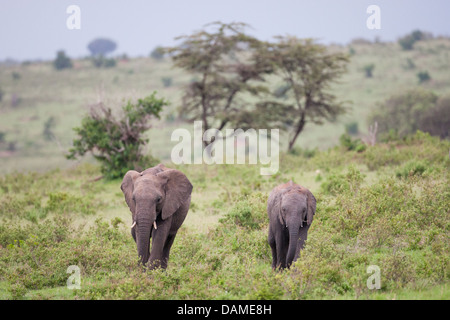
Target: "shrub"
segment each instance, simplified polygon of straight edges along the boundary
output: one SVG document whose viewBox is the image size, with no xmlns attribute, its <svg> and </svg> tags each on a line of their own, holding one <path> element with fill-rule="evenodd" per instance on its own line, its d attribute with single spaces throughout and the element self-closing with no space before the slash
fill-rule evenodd
<svg viewBox="0 0 450 320">
<path fill-rule="evenodd" d="M 417 76 L 419 80 L 419 84 L 429 81 L 431 78 L 428 72 L 429 71 L 422 71 L 417 73 Z"/>
<path fill-rule="evenodd" d="M 165 52 L 164 48 L 160 46 L 156 46 L 152 51 L 151 50 L 150 57 L 156 60 L 162 60 L 164 58 Z"/>
<path fill-rule="evenodd" d="M 419 88 L 406 91 L 406 92 L 398 94 L 392 96 L 384 102 L 377 105 L 376 109 L 373 110 L 368 119 L 369 124 L 370 123 L 378 122 L 378 130 L 381 140 L 387 136 L 390 130 L 393 130 L 400 138 L 410 134 L 414 134 L 420 127 L 421 120 L 424 115 L 430 108 L 434 107 L 438 99 L 437 95 L 430 91 Z"/>
<path fill-rule="evenodd" d="M 417 175 L 421 175 L 427 170 L 428 164 L 424 161 L 411 160 L 407 162 L 403 165 L 403 166 L 396 170 L 395 175 L 399 178 L 406 178 L 409 176 Z"/>
<path fill-rule="evenodd" d="M 345 125 L 345 130 L 347 134 L 352 135 L 357 135 L 359 132 L 358 126 L 358 122 L 354 121 L 346 124 Z"/>
<path fill-rule="evenodd" d="M 363 142 L 359 139 L 352 139 L 349 134 L 345 133 L 346 134 L 341 135 L 339 140 L 342 147 L 346 148 L 346 150 L 351 151 L 353 150 L 358 152 L 362 152 L 366 150 L 366 145 L 362 143 Z"/>
<path fill-rule="evenodd" d="M 253 193 L 250 195 L 246 196 L 235 204 L 221 221 L 222 223 L 231 222 L 237 225 L 245 228 L 254 229 L 259 229 L 268 222 L 267 213 L 266 209 L 267 197 L 261 193 Z"/>
<path fill-rule="evenodd" d="M 419 122 L 419 126 L 423 132 L 427 132 L 434 136 L 438 136 L 443 139 L 450 137 L 450 96 L 443 96 L 438 99 L 435 106 L 425 111 L 421 118 Z"/>
<path fill-rule="evenodd" d="M 53 62 L 55 69 L 60 70 L 73 67 L 72 63 L 69 57 L 67 56 L 63 50 L 57 52 L 57 56 L 55 60 Z"/>
<path fill-rule="evenodd" d="M 95 67 L 100 68 L 108 68 L 115 67 L 116 65 L 116 60 L 113 58 L 106 58 L 102 55 L 98 56 L 94 56 L 92 59 L 92 62 Z"/>
<path fill-rule="evenodd" d="M 353 166 L 349 166 L 347 174 L 340 174 L 334 173 L 330 174 L 326 182 L 321 183 L 321 189 L 323 193 L 327 194 L 336 195 L 339 193 L 346 191 L 350 191 L 350 190 L 354 192 L 359 189 L 360 185 L 364 180 L 364 175 L 358 170 Z"/>
<path fill-rule="evenodd" d="M 412 50 L 415 43 L 418 41 L 434 38 L 432 34 L 428 32 L 424 32 L 420 30 L 414 30 L 409 34 L 405 35 L 405 36 L 400 38 L 398 41 L 403 50 Z"/>
<path fill-rule="evenodd" d="M 412 50 L 415 42 L 417 42 L 416 41 L 412 35 L 407 35 L 403 37 L 401 37 L 398 41 L 399 45 L 401 46 L 403 50 Z"/>
<path fill-rule="evenodd" d="M 156 164 L 157 161 L 149 155 L 145 157 L 142 153 L 142 146 L 146 144 L 149 140 L 142 137 L 143 133 L 151 127 L 149 122 L 152 117 L 160 118 L 159 114 L 167 102 L 163 99 L 157 99 L 154 92 L 153 94 L 143 99 L 138 99 L 137 103 L 133 104 L 130 100 L 122 109 L 123 114 L 121 118 L 117 118 L 112 114 L 112 110 L 101 103 L 91 107 L 90 114 L 83 118 L 81 127 L 74 128 L 78 138 L 73 141 L 73 148 L 69 149 L 68 159 L 74 159 L 79 156 L 83 156 L 87 152 L 91 152 L 97 160 L 101 161 L 102 167 L 102 173 L 108 178 L 115 178 L 122 177 L 128 170 L 132 169 L 141 170 L 146 167 Z"/>
<path fill-rule="evenodd" d="M 363 69 L 364 69 L 366 78 L 371 78 L 373 75 L 373 73 L 372 73 L 375 67 L 375 66 L 372 62 L 372 64 L 365 65 Z"/>
<path fill-rule="evenodd" d="M 164 86 L 165 87 L 167 88 L 171 86 L 172 84 L 172 78 L 170 77 L 162 77 L 161 80 Z"/>
</svg>

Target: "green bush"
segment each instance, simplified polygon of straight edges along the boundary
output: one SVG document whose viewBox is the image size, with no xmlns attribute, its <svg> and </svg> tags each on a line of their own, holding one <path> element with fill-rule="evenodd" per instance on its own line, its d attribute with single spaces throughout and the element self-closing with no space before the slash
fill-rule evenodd
<svg viewBox="0 0 450 320">
<path fill-rule="evenodd" d="M 93 65 L 97 68 L 110 68 L 115 67 L 117 63 L 115 59 L 113 58 L 107 58 L 102 55 L 98 56 L 96 56 L 92 57 L 92 61 Z"/>
<path fill-rule="evenodd" d="M 395 175 L 396 173 L 396 177 L 401 178 L 406 178 L 409 176 L 418 175 L 422 175 L 427 169 L 429 165 L 424 161 L 411 160 L 407 162 L 403 165 L 403 166 L 396 170 Z"/>
<path fill-rule="evenodd" d="M 378 123 L 378 134 L 381 140 L 385 138 L 392 129 L 400 138 L 401 138 L 407 135 L 414 134 L 417 130 L 421 130 L 420 124 L 427 111 L 433 108 L 438 100 L 438 96 L 434 93 L 421 88 L 409 90 L 403 93 L 395 94 L 382 103 L 378 104 L 376 108 L 371 113 L 368 118 L 368 123 Z"/>
<path fill-rule="evenodd" d="M 373 71 L 375 67 L 375 64 L 371 63 L 371 64 L 366 65 L 362 68 L 364 69 L 366 78 L 372 78 L 373 74 Z"/>
<path fill-rule="evenodd" d="M 432 37 L 432 35 L 428 33 L 420 31 L 421 30 L 415 30 L 409 34 L 406 35 L 398 40 L 399 45 L 401 46 L 403 50 L 412 50 L 414 46 L 414 44 L 418 41 L 424 40 Z"/>
<path fill-rule="evenodd" d="M 419 80 L 419 84 L 426 82 L 430 80 L 431 80 L 431 78 L 428 72 L 429 71 L 421 71 L 417 73 L 417 76 Z"/>
<path fill-rule="evenodd" d="M 359 132 L 358 126 L 358 122 L 354 121 L 346 124 L 345 125 L 345 130 L 347 134 L 352 135 L 357 135 Z"/>
<path fill-rule="evenodd" d="M 105 107 L 102 103 L 91 108 L 90 114 L 83 118 L 81 127 L 73 128 L 78 137 L 73 142 L 73 147 L 69 150 L 68 159 L 75 159 L 79 156 L 83 156 L 87 152 L 91 152 L 97 160 L 101 161 L 104 176 L 111 179 L 121 177 L 130 169 L 142 170 L 149 166 L 156 165 L 158 161 L 149 155 L 146 156 L 142 154 L 142 148 L 149 140 L 143 138 L 143 133 L 151 127 L 149 122 L 152 117 L 158 118 L 163 106 L 167 105 L 166 100 L 156 98 L 156 93 L 153 94 L 143 99 L 138 99 L 137 103 L 128 102 L 122 109 L 123 114 L 121 118 L 116 118 L 112 113 L 112 109 Z"/>
<path fill-rule="evenodd" d="M 351 151 L 353 150 L 358 152 L 362 152 L 366 150 L 366 145 L 359 139 L 352 139 L 350 135 L 346 133 L 345 133 L 340 136 L 339 140 L 342 147 L 346 148 L 346 150 Z"/>
<path fill-rule="evenodd" d="M 53 66 L 54 66 L 56 70 L 60 70 L 73 67 L 73 65 L 69 57 L 67 56 L 63 50 L 57 52 L 57 56 L 53 62 Z"/>
<path fill-rule="evenodd" d="M 220 219 L 222 223 L 230 222 L 242 227 L 252 229 L 259 229 L 266 224 L 268 220 L 267 215 L 266 206 L 267 200 L 267 196 L 263 195 L 264 194 L 258 192 L 244 197 L 242 200 L 236 202 L 236 203 L 230 210 L 225 217 L 226 218 Z"/>
<path fill-rule="evenodd" d="M 162 77 L 161 80 L 165 88 L 171 87 L 172 85 L 172 78 L 170 77 Z"/>
<path fill-rule="evenodd" d="M 321 191 L 326 194 L 336 195 L 339 193 L 346 191 L 350 191 L 350 190 L 354 192 L 359 189 L 360 185 L 364 180 L 364 175 L 358 170 L 354 166 L 350 166 L 346 174 L 333 173 L 328 176 L 326 181 L 321 184 Z"/>
<path fill-rule="evenodd" d="M 165 49 L 163 48 L 164 47 L 158 46 L 154 48 L 150 54 L 150 57 L 158 61 L 163 59 L 165 54 Z"/>
</svg>

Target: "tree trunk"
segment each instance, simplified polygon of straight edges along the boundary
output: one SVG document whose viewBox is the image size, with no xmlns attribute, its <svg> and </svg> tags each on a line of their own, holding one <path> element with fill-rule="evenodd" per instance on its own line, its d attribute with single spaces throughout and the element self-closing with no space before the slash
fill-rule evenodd
<svg viewBox="0 0 450 320">
<path fill-rule="evenodd" d="M 293 138 L 290 140 L 288 148 L 288 151 L 291 151 L 296 141 L 296 140 L 303 129 L 306 121 L 305 120 L 305 112 L 302 112 L 301 118 L 300 119 L 296 127 L 296 129 Z"/>
</svg>

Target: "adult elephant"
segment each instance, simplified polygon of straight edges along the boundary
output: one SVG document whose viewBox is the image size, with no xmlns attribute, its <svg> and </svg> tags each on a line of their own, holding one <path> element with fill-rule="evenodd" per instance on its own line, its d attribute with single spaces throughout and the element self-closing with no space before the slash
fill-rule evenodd
<svg viewBox="0 0 450 320">
<path fill-rule="evenodd" d="M 273 188 L 269 196 L 267 210 L 269 218 L 269 231 L 268 240 L 272 253 L 272 269 L 281 268 L 279 269 L 289 268 L 291 264 L 297 260 L 300 250 L 304 248 L 304 243 L 307 238 L 307 232 L 311 225 L 316 208 L 316 199 L 309 190 L 291 181 Z"/>
<path fill-rule="evenodd" d="M 169 253 L 177 232 L 184 221 L 189 209 L 193 186 L 187 178 L 181 171 L 167 168 L 160 164 L 141 172 L 131 170 L 126 173 L 121 184 L 121 189 L 124 194 L 126 202 L 132 214 L 131 234 L 137 245 L 138 254 L 143 265 L 147 265 L 150 270 L 158 267 L 167 268 Z M 150 253 L 150 238 L 152 238 L 152 244 Z"/>
</svg>

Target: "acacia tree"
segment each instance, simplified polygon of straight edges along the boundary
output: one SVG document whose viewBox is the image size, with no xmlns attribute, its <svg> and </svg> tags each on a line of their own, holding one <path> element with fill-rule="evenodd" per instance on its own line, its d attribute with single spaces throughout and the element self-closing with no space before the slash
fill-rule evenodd
<svg viewBox="0 0 450 320">
<path fill-rule="evenodd" d="M 303 130 L 306 123 L 323 124 L 324 120 L 333 121 L 339 115 L 345 113 L 346 109 L 343 102 L 337 101 L 336 96 L 329 92 L 330 85 L 334 82 L 345 72 L 348 56 L 342 53 L 330 53 L 325 46 L 314 43 L 311 39 L 302 40 L 292 36 L 276 37 L 278 41 L 274 43 L 267 43 L 264 59 L 271 61 L 276 75 L 282 79 L 283 86 L 274 92 L 274 99 L 258 103 L 259 112 L 266 115 L 265 120 L 269 124 L 274 122 L 278 124 L 282 123 L 289 133 L 288 150 L 292 149 L 299 135 Z"/>
<path fill-rule="evenodd" d="M 117 45 L 114 41 L 109 39 L 103 38 L 98 38 L 93 40 L 88 44 L 88 48 L 91 53 L 92 56 L 104 56 L 111 52 L 112 52 L 116 49 Z"/>
<path fill-rule="evenodd" d="M 205 131 L 214 125 L 220 130 L 235 119 L 239 119 L 239 114 L 249 107 L 239 98 L 240 94 L 247 93 L 257 95 L 263 92 L 267 92 L 267 88 L 261 84 L 264 80 L 263 74 L 272 72 L 271 66 L 258 57 L 260 41 L 242 32 L 247 25 L 243 23 L 235 23 L 225 24 L 218 21 L 209 25 L 217 28 L 211 32 L 204 30 L 196 32 L 191 35 L 178 37 L 183 42 L 178 46 L 166 49 L 171 56 L 175 65 L 187 71 L 193 75 L 193 79 L 188 85 L 185 90 L 180 111 L 187 116 L 189 120 L 201 120 Z"/>
<path fill-rule="evenodd" d="M 345 111 L 343 103 L 336 101 L 336 97 L 328 91 L 331 84 L 344 73 L 348 57 L 341 53 L 330 53 L 325 46 L 314 43 L 311 39 L 301 40 L 295 37 L 276 37 L 276 42 L 264 42 L 245 34 L 243 30 L 247 25 L 243 23 L 226 24 L 217 22 L 212 24 L 218 28 L 213 33 L 203 30 L 190 35 L 177 38 L 184 40 L 179 46 L 166 49 L 176 65 L 194 75 L 193 80 L 186 88 L 180 112 L 190 120 L 201 120 L 205 131 L 213 126 L 220 130 L 229 124 L 245 129 L 250 127 L 286 129 L 290 133 L 289 146 L 290 150 L 307 122 L 322 124 L 324 120 L 333 120 Z M 283 81 L 282 89 L 271 90 L 265 81 L 268 75 L 273 73 Z M 249 99 L 248 94 L 256 95 L 259 99 Z"/>
</svg>

